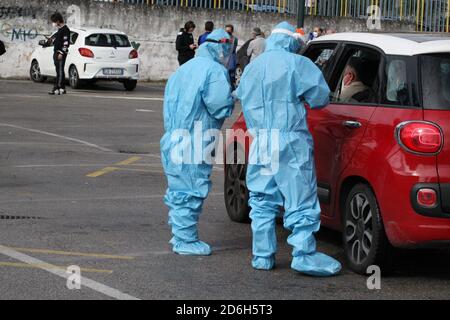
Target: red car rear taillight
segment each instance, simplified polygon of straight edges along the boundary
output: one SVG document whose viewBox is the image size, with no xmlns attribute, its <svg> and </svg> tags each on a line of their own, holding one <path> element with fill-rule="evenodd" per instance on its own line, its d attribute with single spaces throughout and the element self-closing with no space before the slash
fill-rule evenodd
<svg viewBox="0 0 450 320">
<path fill-rule="evenodd" d="M 79 48 L 78 50 L 81 56 L 90 58 L 94 58 L 94 54 L 90 49 L 86 48 Z"/>
<path fill-rule="evenodd" d="M 137 50 L 132 50 L 129 55 L 129 59 L 136 59 L 138 58 L 138 54 Z"/>
<path fill-rule="evenodd" d="M 398 125 L 396 131 L 396 137 L 399 144 L 407 151 L 419 154 L 436 154 L 441 151 L 443 144 L 443 133 L 440 127 L 434 123 L 422 121 L 407 121 L 409 122 L 404 122 Z"/>
</svg>

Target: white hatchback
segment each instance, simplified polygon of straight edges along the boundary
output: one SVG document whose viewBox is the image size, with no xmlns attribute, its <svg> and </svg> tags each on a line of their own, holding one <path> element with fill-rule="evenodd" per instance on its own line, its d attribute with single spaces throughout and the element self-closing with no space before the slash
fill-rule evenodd
<svg viewBox="0 0 450 320">
<path fill-rule="evenodd" d="M 137 50 L 133 48 L 126 34 L 117 30 L 93 28 L 85 28 L 79 29 L 73 28 L 71 30 L 69 51 L 65 66 L 65 74 L 68 78 L 71 87 L 75 89 L 80 88 L 86 81 L 94 82 L 97 80 L 108 80 L 117 81 L 122 82 L 126 90 L 130 91 L 135 89 L 139 75 L 139 59 Z M 53 48 L 49 41 L 41 40 L 38 47 L 33 53 L 31 58 L 30 77 L 34 82 L 41 82 L 45 81 L 47 77 L 55 77 L 56 73 L 53 60 Z"/>
</svg>

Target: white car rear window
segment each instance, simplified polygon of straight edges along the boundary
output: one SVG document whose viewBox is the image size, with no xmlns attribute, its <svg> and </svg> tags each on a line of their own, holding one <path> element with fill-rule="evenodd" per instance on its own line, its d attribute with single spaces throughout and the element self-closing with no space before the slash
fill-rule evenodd
<svg viewBox="0 0 450 320">
<path fill-rule="evenodd" d="M 131 45 L 127 37 L 127 36 L 119 34 L 110 34 L 104 33 L 106 34 L 93 34 L 86 37 L 85 41 L 85 45 L 91 46 L 104 47 L 115 47 L 113 48 L 122 47 L 131 47 Z"/>
</svg>

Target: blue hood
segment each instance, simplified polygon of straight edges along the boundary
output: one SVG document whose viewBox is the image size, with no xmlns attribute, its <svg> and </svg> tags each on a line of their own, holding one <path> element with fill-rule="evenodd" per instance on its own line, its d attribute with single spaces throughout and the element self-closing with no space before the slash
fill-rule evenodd
<svg viewBox="0 0 450 320">
<path fill-rule="evenodd" d="M 230 44 L 223 44 L 208 42 L 204 42 L 199 48 L 197 54 L 198 56 L 212 59 L 217 62 L 221 63 L 221 57 L 226 56 L 230 51 Z M 230 39 L 229 34 L 223 29 L 217 29 L 208 35 L 206 39 L 220 40 L 225 38 Z"/>
<path fill-rule="evenodd" d="M 280 33 L 275 33 L 270 35 L 266 42 L 266 47 L 265 51 L 278 50 L 282 49 L 286 51 L 294 53 L 298 52 L 301 47 L 299 41 L 290 36 L 286 34 Z M 294 26 L 285 21 L 280 23 L 276 25 L 274 29 L 283 29 L 295 33 L 296 31 Z"/>
</svg>

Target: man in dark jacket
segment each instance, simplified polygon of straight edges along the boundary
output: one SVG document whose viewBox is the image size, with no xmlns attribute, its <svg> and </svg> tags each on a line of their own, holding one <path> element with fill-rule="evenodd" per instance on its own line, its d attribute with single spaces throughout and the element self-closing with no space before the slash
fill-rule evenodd
<svg viewBox="0 0 450 320">
<path fill-rule="evenodd" d="M 184 29 L 181 29 L 177 36 L 176 43 L 176 49 L 178 52 L 178 59 L 180 66 L 185 63 L 191 59 L 195 56 L 195 50 L 199 47 L 194 42 L 194 38 L 192 34 L 195 29 L 195 25 L 193 21 L 188 21 L 185 25 Z"/>
<path fill-rule="evenodd" d="M 0 56 L 4 54 L 5 52 L 6 54 L 6 49 L 4 44 L 0 39 Z"/>
<path fill-rule="evenodd" d="M 63 17 L 60 13 L 56 12 L 51 16 L 51 20 L 54 26 L 58 28 L 58 32 L 54 35 L 53 40 L 54 51 L 53 58 L 56 71 L 56 77 L 54 86 L 52 91 L 49 92 L 50 95 L 58 95 L 66 93 L 65 86 L 65 75 L 64 71 L 66 59 L 68 53 L 68 49 L 70 44 L 70 32 L 69 28 L 65 25 Z"/>
</svg>

